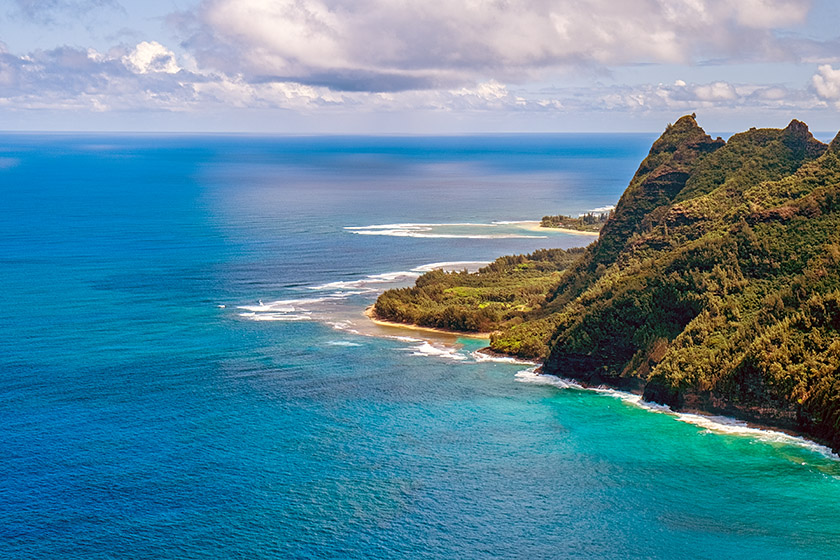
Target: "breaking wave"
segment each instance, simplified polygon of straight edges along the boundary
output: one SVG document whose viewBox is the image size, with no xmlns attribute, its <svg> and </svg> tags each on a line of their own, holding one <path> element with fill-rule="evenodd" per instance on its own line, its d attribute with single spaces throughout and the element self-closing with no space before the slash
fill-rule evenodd
<svg viewBox="0 0 840 560">
<path fill-rule="evenodd" d="M 244 319 L 258 321 L 295 321 L 318 320 L 346 330 L 347 325 L 339 326 L 333 318 L 338 310 L 338 306 L 343 301 L 354 296 L 371 296 L 390 288 L 408 286 L 423 273 L 438 269 L 449 271 L 458 271 L 465 270 L 473 272 L 490 263 L 486 261 L 446 261 L 425 264 L 406 271 L 397 271 L 368 275 L 359 279 L 335 281 L 317 285 L 301 287 L 300 290 L 323 293 L 315 297 L 307 297 L 284 299 L 265 302 L 259 299 L 257 304 L 240 305 L 236 308 L 241 312 L 237 315 Z M 226 305 L 216 305 L 220 309 L 225 309 Z"/>
<path fill-rule="evenodd" d="M 533 226 L 539 222 L 525 221 L 499 221 L 488 223 L 405 223 L 362 226 L 350 226 L 343 228 L 348 232 L 360 235 L 374 235 L 400 237 L 453 239 L 517 239 L 530 238 L 543 239 L 559 233 L 546 231 L 534 231 Z"/>
<path fill-rule="evenodd" d="M 420 356 L 440 358 L 457 361 L 463 361 L 468 360 L 467 356 L 459 352 L 453 347 L 441 344 L 433 343 L 427 340 L 420 339 L 409 337 L 394 337 L 405 342 L 409 342 L 411 345 L 400 350 L 410 351 L 412 356 Z"/>
<path fill-rule="evenodd" d="M 316 297 L 288 298 L 237 307 L 239 317 L 246 320 L 287 322 L 316 320 L 329 325 L 337 330 L 357 335 L 386 337 L 407 344 L 398 350 L 414 356 L 429 357 L 463 363 L 493 362 L 531 366 L 515 373 L 516 382 L 553 386 L 560 389 L 591 390 L 652 412 L 666 414 L 676 419 L 702 428 L 709 432 L 747 437 L 770 443 L 793 445 L 811 450 L 831 459 L 840 460 L 839 456 L 827 447 L 804 438 L 777 431 L 754 427 L 733 418 L 676 412 L 666 406 L 644 401 L 640 395 L 605 387 L 586 388 L 571 380 L 537 372 L 537 363 L 512 357 L 490 354 L 479 350 L 466 353 L 459 351 L 461 345 L 407 336 L 397 336 L 374 333 L 367 328 L 367 320 L 357 319 L 360 304 L 357 299 L 351 303 L 346 300 L 356 296 L 370 300 L 371 295 L 389 288 L 408 284 L 424 272 L 436 269 L 473 271 L 488 263 L 482 261 L 449 261 L 421 265 L 410 270 L 369 275 L 360 279 L 331 282 L 299 289 L 324 293 Z M 330 345 L 352 347 L 360 344 L 349 341 L 337 340 L 326 342 Z"/>
<path fill-rule="evenodd" d="M 539 365 L 537 362 L 531 361 L 509 356 L 493 354 L 480 350 L 476 350 L 470 354 L 476 363 L 489 362 L 504 363 L 522 365 L 529 365 L 535 368 Z"/>
<path fill-rule="evenodd" d="M 666 414 L 680 421 L 700 427 L 711 433 L 748 437 L 768 443 L 792 445 L 810 450 L 830 459 L 840 460 L 840 457 L 829 448 L 805 438 L 770 429 L 753 427 L 742 421 L 730 417 L 677 412 L 665 405 L 644 401 L 640 395 L 605 387 L 586 388 L 571 380 L 551 375 L 537 373 L 535 367 L 518 372 L 514 377 L 520 382 L 553 386 L 562 389 L 590 390 L 606 396 L 619 399 L 626 403 L 656 413 Z"/>
</svg>

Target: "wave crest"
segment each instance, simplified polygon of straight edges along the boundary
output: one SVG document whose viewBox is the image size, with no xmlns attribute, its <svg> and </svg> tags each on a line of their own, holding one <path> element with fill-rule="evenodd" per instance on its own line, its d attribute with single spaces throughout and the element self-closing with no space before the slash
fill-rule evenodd
<svg viewBox="0 0 840 560">
<path fill-rule="evenodd" d="M 544 239 L 552 235 L 563 235 L 563 233 L 544 231 L 536 231 L 534 226 L 540 223 L 531 221 L 498 221 L 489 223 L 412 223 L 382 224 L 363 226 L 348 226 L 344 228 L 348 232 L 359 235 L 373 235 L 401 237 L 452 239 Z"/>
</svg>

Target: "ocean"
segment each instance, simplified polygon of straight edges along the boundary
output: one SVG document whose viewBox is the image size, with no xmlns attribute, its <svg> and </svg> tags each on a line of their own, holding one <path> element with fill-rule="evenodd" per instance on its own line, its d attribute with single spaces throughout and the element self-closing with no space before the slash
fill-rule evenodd
<svg viewBox="0 0 840 560">
<path fill-rule="evenodd" d="M 525 223 L 549 214 L 575 214 L 614 205 L 655 137 L 651 135 L 491 135 L 464 137 L 310 137 L 3 134 L 0 143 L 0 294 L 0 557 L 61 559 L 290 558 L 814 559 L 840 557 L 840 461 L 831 451 L 802 439 L 750 428 L 729 420 L 674 414 L 615 391 L 592 391 L 536 374 L 529 364 L 489 360 L 478 352 L 483 341 L 372 325 L 362 314 L 382 289 L 410 284 L 422 271 L 438 265 L 470 270 L 501 255 L 588 244 L 592 237 L 534 230 Z"/>
</svg>

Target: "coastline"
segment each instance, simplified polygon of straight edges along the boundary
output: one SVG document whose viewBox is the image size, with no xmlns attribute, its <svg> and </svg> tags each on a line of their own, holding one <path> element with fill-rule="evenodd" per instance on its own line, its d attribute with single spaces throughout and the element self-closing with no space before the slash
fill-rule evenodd
<svg viewBox="0 0 840 560">
<path fill-rule="evenodd" d="M 547 230 L 576 235 L 595 237 L 600 236 L 600 232 L 584 231 L 565 228 L 548 228 L 540 226 L 540 222 L 536 221 L 532 222 L 522 222 L 520 226 L 523 229 L 530 231 L 538 232 Z"/>
<path fill-rule="evenodd" d="M 803 430 L 798 430 L 787 425 L 780 425 L 743 414 L 739 414 L 737 410 L 723 409 L 706 409 L 696 406 L 688 406 L 678 410 L 655 402 L 644 400 L 642 390 L 634 390 L 630 387 L 613 386 L 606 383 L 595 385 L 589 384 L 584 381 L 543 372 L 541 363 L 524 360 L 485 348 L 477 351 L 491 360 L 509 359 L 514 362 L 532 366 L 534 375 L 545 378 L 547 384 L 556 385 L 552 380 L 584 390 L 610 395 L 654 413 L 666 413 L 678 420 L 724 434 L 738 434 L 748 437 L 783 437 L 798 440 L 797 444 L 822 448 L 819 452 L 839 461 L 838 450 L 833 449 L 829 443 Z M 376 318 L 373 304 L 364 310 L 365 317 L 378 326 L 402 329 L 417 332 L 424 332 L 466 338 L 489 340 L 490 333 L 469 333 L 388 321 Z"/>
<path fill-rule="evenodd" d="M 364 314 L 370 321 L 379 326 L 404 329 L 408 330 L 434 333 L 454 336 L 462 338 L 469 338 L 489 340 L 491 333 L 469 333 L 458 331 L 429 327 L 425 327 L 413 324 L 394 322 L 381 319 L 376 317 L 373 304 L 365 309 Z"/>
<path fill-rule="evenodd" d="M 665 413 L 674 416 L 677 420 L 724 433 L 739 433 L 756 437 L 761 434 L 772 435 L 777 434 L 823 448 L 828 456 L 836 460 L 840 460 L 840 450 L 833 448 L 830 443 L 804 430 L 799 430 L 788 425 L 776 424 L 768 420 L 764 421 L 740 412 L 736 409 L 724 408 L 713 408 L 707 409 L 696 406 L 687 406 L 676 410 L 667 405 L 645 400 L 642 391 L 606 384 L 592 385 L 580 380 L 542 372 L 542 366 L 537 367 L 535 374 L 572 384 L 584 390 L 610 394 L 627 402 L 632 402 L 638 406 L 652 412 Z M 753 434 L 744 434 L 745 430 L 757 432 Z M 708 422 L 697 421 L 701 419 Z"/>
</svg>

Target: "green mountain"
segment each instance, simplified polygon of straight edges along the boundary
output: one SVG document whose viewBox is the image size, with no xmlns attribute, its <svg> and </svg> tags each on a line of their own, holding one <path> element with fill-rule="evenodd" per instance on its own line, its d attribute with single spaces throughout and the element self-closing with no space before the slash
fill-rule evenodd
<svg viewBox="0 0 840 560">
<path fill-rule="evenodd" d="M 506 323 L 491 337 L 491 349 L 544 359 L 543 371 L 595 385 L 604 384 L 643 392 L 645 399 L 680 408 L 720 413 L 808 433 L 840 449 L 840 201 L 840 135 L 828 146 L 814 139 L 804 124 L 794 119 L 786 129 L 752 129 L 724 140 L 710 138 L 690 115 L 669 126 L 652 147 L 596 241 L 563 268 L 541 302 L 521 311 L 518 320 Z"/>
</svg>

